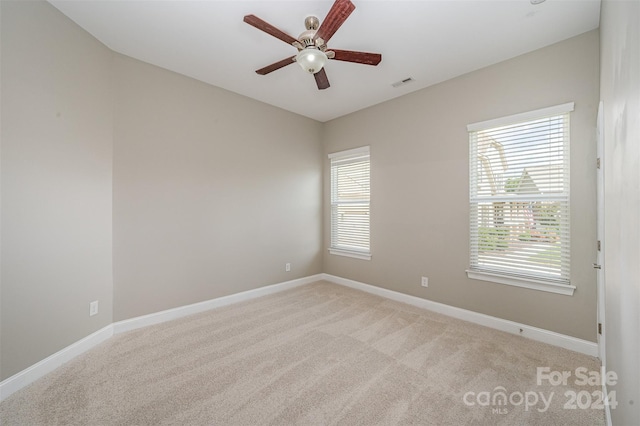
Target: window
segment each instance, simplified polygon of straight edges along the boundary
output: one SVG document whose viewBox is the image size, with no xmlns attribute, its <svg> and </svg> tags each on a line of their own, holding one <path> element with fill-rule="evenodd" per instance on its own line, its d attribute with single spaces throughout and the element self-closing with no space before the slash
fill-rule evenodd
<svg viewBox="0 0 640 426">
<path fill-rule="evenodd" d="M 331 173 L 331 245 L 329 250 L 331 254 L 348 256 L 367 260 L 371 259 L 370 250 L 370 166 L 369 146 L 345 151 L 329 154 Z"/>
<path fill-rule="evenodd" d="M 470 278 L 479 279 L 564 294 L 571 295 L 575 287 L 570 284 L 569 120 L 573 102 L 536 111 L 469 125 L 470 157 L 470 267 L 467 273 Z"/>
</svg>

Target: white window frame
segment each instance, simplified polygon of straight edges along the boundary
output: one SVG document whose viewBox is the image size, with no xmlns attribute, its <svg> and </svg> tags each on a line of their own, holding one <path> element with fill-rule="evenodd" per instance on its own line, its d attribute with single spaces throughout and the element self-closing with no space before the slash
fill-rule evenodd
<svg viewBox="0 0 640 426">
<path fill-rule="evenodd" d="M 350 257 L 363 260 L 371 260 L 370 237 L 370 173 L 369 176 L 369 192 L 366 198 L 355 200 L 339 200 L 335 169 L 341 165 L 347 164 L 351 161 L 356 161 L 365 159 L 369 164 L 369 174 L 370 172 L 370 149 L 368 145 L 363 147 L 332 153 L 328 155 L 330 162 L 330 203 L 331 207 L 330 218 L 330 241 L 329 254 Z M 370 242 L 366 248 L 358 247 L 353 247 L 337 242 L 337 210 L 338 206 L 344 206 L 354 203 L 358 204 L 359 206 L 366 205 L 367 213 L 369 219 L 366 228 L 363 232 L 366 232 L 366 239 Z"/>
<path fill-rule="evenodd" d="M 574 110 L 574 102 L 551 107 L 491 120 L 471 124 L 466 127 L 469 133 L 470 153 L 470 266 L 466 272 L 469 278 L 543 291 L 565 295 L 573 295 L 576 287 L 569 282 L 558 282 L 553 280 L 539 279 L 529 276 L 521 276 L 490 270 L 482 270 L 481 266 L 473 265 L 474 251 L 473 239 L 471 233 L 474 229 L 473 204 L 495 198 L 481 199 L 473 197 L 473 191 L 471 186 L 478 177 L 473 175 L 473 161 L 479 161 L 475 158 L 471 158 L 474 152 L 472 136 L 475 132 L 528 122 L 548 117 L 567 114 Z M 570 136 L 565 142 L 565 153 L 567 164 L 566 174 L 568 171 Z M 569 225 L 570 227 L 569 189 L 567 183 L 566 194 L 567 209 L 569 212 Z M 567 137 L 570 126 L 570 122 L 567 122 Z"/>
</svg>

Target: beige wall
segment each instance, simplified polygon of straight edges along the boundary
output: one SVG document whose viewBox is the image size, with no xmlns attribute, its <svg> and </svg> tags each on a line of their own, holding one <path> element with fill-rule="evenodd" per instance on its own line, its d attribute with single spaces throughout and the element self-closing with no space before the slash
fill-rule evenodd
<svg viewBox="0 0 640 426">
<path fill-rule="evenodd" d="M 592 341 L 596 341 L 596 281 L 591 265 L 595 251 L 595 128 L 598 98 L 598 31 L 592 31 L 574 38 L 326 123 L 324 131 L 325 163 L 328 168 L 327 153 L 365 145 L 371 145 L 371 238 L 372 260 L 366 261 L 331 255 L 326 250 L 329 244 L 329 181 L 325 175 L 324 272 L 458 307 L 546 329 Z M 464 271 L 468 266 L 468 145 L 467 124 L 564 103 L 575 101 L 575 110 L 571 117 L 571 146 L 572 280 L 577 289 L 573 297 L 468 279 Z M 419 286 L 422 275 L 429 277 L 429 288 Z"/>
<path fill-rule="evenodd" d="M 268 285 L 321 272 L 322 154 L 319 123 L 111 52 L 46 2 L 1 2 L 2 11 L 2 227 L 1 381 L 114 321 Z M 88 317 L 88 303 L 99 299 L 100 314 Z M 292 272 L 284 271 L 286 261 L 292 264 Z"/>
<path fill-rule="evenodd" d="M 112 322 L 112 200 L 112 123 L 111 52 L 49 5 L 38 2 L 2 2 L 2 78 L 1 82 L 2 148 L 1 178 L 2 182 L 2 298 L 1 321 L 2 379 L 10 376 Z M 99 315 L 89 317 L 89 303 L 99 299 Z"/>
<path fill-rule="evenodd" d="M 616 386 L 609 386 L 609 391 L 615 391 L 619 405 L 612 413 L 613 425 L 639 424 L 640 420 L 640 174 L 640 1 L 614 1 L 606 0 L 602 3 L 601 18 L 601 95 L 604 107 L 604 130 L 605 214 L 605 261 L 604 266 L 606 289 L 605 329 L 607 370 L 615 371 L 620 379 Z"/>
<path fill-rule="evenodd" d="M 333 121 L 324 125 L 109 51 L 45 2 L 2 2 L 2 145 L 1 172 L 2 194 L 1 353 L 0 378 L 6 378 L 109 323 L 116 321 L 317 273 L 322 271 L 410 294 L 595 341 L 595 277 L 590 266 L 593 259 L 595 219 L 594 129 L 598 94 L 598 33 L 592 32 Z M 572 202 L 574 243 L 573 280 L 579 289 L 569 297 L 466 279 L 468 220 L 468 148 L 466 124 L 570 101 L 577 103 L 572 118 Z M 326 253 L 328 228 L 326 183 L 326 153 L 369 144 L 372 152 L 372 262 L 330 256 Z M 100 299 L 100 315 L 88 317 L 88 302 Z M 430 288 L 419 287 L 420 275 L 430 276 Z M 284 272 L 284 262 L 292 262 L 292 272 Z"/>
<path fill-rule="evenodd" d="M 3 378 L 2 371 L 2 298 L 2 252 L 1 254 L 2 246 L 2 190 L 1 192 L 2 184 L 2 138 L 1 133 L 2 125 L 1 102 L 0 103 L 0 382 Z M 1 29 L 2 15 L 2 7 L 0 7 L 0 100 L 2 99 L 2 33 Z"/>
<path fill-rule="evenodd" d="M 322 151 L 320 141 L 320 123 L 117 54 L 114 63 L 115 74 L 114 215 L 114 320 L 120 320 L 310 275 L 321 273 Z M 285 272 L 285 262 L 291 262 L 292 272 Z"/>
</svg>

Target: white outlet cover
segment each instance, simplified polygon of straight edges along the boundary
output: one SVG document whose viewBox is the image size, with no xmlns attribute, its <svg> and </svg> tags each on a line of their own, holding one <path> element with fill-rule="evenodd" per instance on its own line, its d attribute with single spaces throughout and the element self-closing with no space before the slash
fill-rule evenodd
<svg viewBox="0 0 640 426">
<path fill-rule="evenodd" d="M 90 306 L 89 315 L 92 316 L 97 314 L 98 312 L 98 301 L 92 301 L 94 302 L 90 302 Z"/>
</svg>

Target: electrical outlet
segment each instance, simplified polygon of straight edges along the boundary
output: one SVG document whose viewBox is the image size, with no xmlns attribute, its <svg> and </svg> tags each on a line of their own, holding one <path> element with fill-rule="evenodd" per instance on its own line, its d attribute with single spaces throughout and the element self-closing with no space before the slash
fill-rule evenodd
<svg viewBox="0 0 640 426">
<path fill-rule="evenodd" d="M 96 300 L 97 301 L 90 302 L 89 313 L 90 316 L 93 316 L 97 314 L 98 312 L 98 301 Z"/>
<path fill-rule="evenodd" d="M 421 280 L 421 285 L 424 287 L 428 287 L 428 277 L 424 277 L 424 275 Z"/>
<path fill-rule="evenodd" d="M 285 270 L 286 272 L 290 272 L 291 270 L 291 263 L 286 263 L 285 266 Z"/>
</svg>

